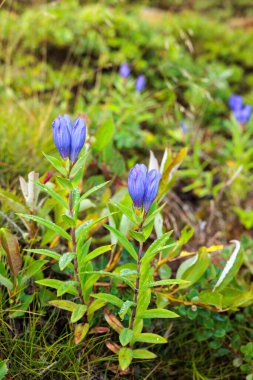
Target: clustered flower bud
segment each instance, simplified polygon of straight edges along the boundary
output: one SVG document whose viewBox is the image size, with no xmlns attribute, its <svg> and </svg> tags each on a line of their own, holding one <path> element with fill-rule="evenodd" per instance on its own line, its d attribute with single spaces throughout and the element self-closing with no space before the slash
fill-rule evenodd
<svg viewBox="0 0 253 380">
<path fill-rule="evenodd" d="M 244 105 L 242 97 L 238 95 L 231 95 L 229 99 L 228 105 L 233 112 L 234 116 L 239 123 L 242 124 L 246 124 L 249 120 L 251 116 L 252 108 L 249 104 Z"/>
<path fill-rule="evenodd" d="M 75 119 L 73 125 L 71 119 L 69 115 L 61 115 L 54 120 L 52 125 L 53 131 L 53 137 L 55 145 L 63 159 L 70 158 L 71 162 L 75 162 L 80 152 L 84 145 L 86 138 L 86 125 L 84 120 L 79 117 Z"/>
<path fill-rule="evenodd" d="M 128 190 L 131 197 L 136 208 L 140 208 L 143 207 L 145 212 L 149 212 L 148 211 L 156 197 L 158 192 L 159 184 L 161 178 L 161 174 L 156 170 L 154 169 L 148 172 L 147 171 L 147 167 L 143 164 L 136 164 L 130 171 L 128 177 Z"/>
</svg>

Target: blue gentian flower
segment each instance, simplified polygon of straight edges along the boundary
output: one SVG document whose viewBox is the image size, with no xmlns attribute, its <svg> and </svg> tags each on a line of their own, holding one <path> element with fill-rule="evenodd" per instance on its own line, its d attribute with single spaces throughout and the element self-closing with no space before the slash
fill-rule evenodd
<svg viewBox="0 0 253 380">
<path fill-rule="evenodd" d="M 249 120 L 251 116 L 252 111 L 252 107 L 251 106 L 247 104 L 248 105 L 243 106 L 241 109 L 234 111 L 234 115 L 237 121 L 241 124 L 246 124 Z"/>
<path fill-rule="evenodd" d="M 159 184 L 161 177 L 161 175 L 157 170 L 153 169 L 147 175 L 145 185 L 145 191 L 143 203 L 145 212 L 149 212 L 148 211 L 156 197 L 158 192 Z"/>
<path fill-rule="evenodd" d="M 74 125 L 72 129 L 71 140 L 71 147 L 70 158 L 72 162 L 76 161 L 77 158 L 80 152 L 84 145 L 86 138 L 86 125 L 83 119 L 79 117 L 74 120 Z"/>
<path fill-rule="evenodd" d="M 143 89 L 144 91 L 144 89 L 146 85 L 146 79 L 144 75 L 141 75 L 137 77 L 135 84 L 135 89 L 137 92 L 141 92 Z"/>
<path fill-rule="evenodd" d="M 71 136 L 68 124 L 68 122 L 65 117 L 66 116 L 58 116 L 54 121 L 52 125 L 53 129 L 53 136 L 54 142 L 60 154 L 63 159 L 67 158 L 70 154 L 71 144 Z"/>
<path fill-rule="evenodd" d="M 159 183 L 161 178 L 161 174 L 156 170 L 154 169 L 147 173 L 147 167 L 142 164 L 136 164 L 130 171 L 128 177 L 128 190 L 131 197 L 133 201 L 135 207 L 138 208 L 144 207 L 145 212 L 148 212 L 149 209 L 156 197 L 158 192 Z"/>
<path fill-rule="evenodd" d="M 54 142 L 60 154 L 63 159 L 69 158 L 72 162 L 76 161 L 77 157 L 81 150 L 84 145 L 86 138 L 86 126 L 85 121 L 81 118 L 76 118 L 73 126 L 70 116 L 65 114 L 64 116 L 60 116 L 54 120 L 52 125 L 53 129 L 53 136 Z"/>
<path fill-rule="evenodd" d="M 243 100 L 241 96 L 239 95 L 234 94 L 230 96 L 228 104 L 231 110 L 234 111 L 240 110 L 243 106 Z"/>
<path fill-rule="evenodd" d="M 126 79 L 127 78 L 129 77 L 130 73 L 130 68 L 128 64 L 127 63 L 123 63 L 120 67 L 119 72 L 120 76 Z"/>
<path fill-rule="evenodd" d="M 147 169 L 145 165 L 143 164 L 136 164 L 130 171 L 128 177 L 128 190 L 131 197 L 133 201 L 135 207 L 140 208 L 142 207 L 144 197 L 145 189 L 145 185 L 147 173 Z"/>
</svg>

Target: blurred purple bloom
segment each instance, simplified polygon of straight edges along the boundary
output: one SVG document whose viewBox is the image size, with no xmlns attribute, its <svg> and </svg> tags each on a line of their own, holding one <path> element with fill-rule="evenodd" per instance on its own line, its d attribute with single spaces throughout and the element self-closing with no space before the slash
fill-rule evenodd
<svg viewBox="0 0 253 380">
<path fill-rule="evenodd" d="M 52 125 L 53 129 L 53 136 L 54 142 L 62 158 L 64 159 L 68 157 L 73 162 L 76 160 L 85 142 L 86 136 L 86 124 L 82 118 L 76 118 L 74 122 L 74 127 L 73 125 L 70 116 L 65 114 L 64 116 L 60 116 L 54 120 Z"/>
<path fill-rule="evenodd" d="M 137 77 L 135 84 L 135 89 L 137 92 L 141 92 L 143 89 L 144 91 L 144 89 L 146 85 L 146 79 L 144 75 L 141 75 Z"/>
<path fill-rule="evenodd" d="M 187 134 L 188 130 L 188 128 L 185 122 L 183 121 L 180 122 L 180 127 L 183 133 L 186 134 Z"/>
<path fill-rule="evenodd" d="M 234 94 L 230 96 L 228 104 L 231 110 L 234 111 L 240 110 L 243 106 L 243 100 L 241 96 L 239 95 Z"/>
<path fill-rule="evenodd" d="M 126 63 L 122 63 L 124 64 L 121 64 L 119 71 L 120 76 L 124 78 L 128 78 L 130 74 L 130 68 L 128 64 Z"/>
<path fill-rule="evenodd" d="M 70 154 L 71 144 L 71 137 L 70 132 L 68 127 L 68 123 L 65 117 L 66 116 L 58 116 L 54 121 L 52 125 L 53 131 L 53 137 L 55 145 L 63 159 L 67 158 Z"/>
<path fill-rule="evenodd" d="M 133 201 L 135 207 L 140 208 L 144 206 L 145 213 L 146 211 L 147 213 L 149 209 L 156 197 L 158 192 L 159 183 L 161 178 L 161 174 L 156 170 L 154 169 L 147 173 L 147 167 L 142 164 L 136 164 L 130 171 L 128 177 L 128 187 L 129 193 Z"/>
<path fill-rule="evenodd" d="M 243 100 L 241 96 L 235 94 L 230 96 L 229 101 L 228 103 L 230 108 L 233 112 L 235 119 L 241 124 L 246 124 L 249 120 L 251 116 L 252 108 L 249 104 L 245 105 L 243 104 Z"/>
<path fill-rule="evenodd" d="M 76 159 L 77 159 L 78 155 L 83 147 L 86 139 L 86 126 L 85 121 L 81 118 L 76 118 L 74 121 L 74 125 L 72 129 L 71 140 L 71 147 L 70 158 L 73 163 Z"/>
<path fill-rule="evenodd" d="M 240 124 L 244 124 L 248 122 L 251 116 L 252 111 L 252 107 L 250 105 L 246 105 L 239 109 L 234 111 L 234 115 L 236 119 Z"/>
<path fill-rule="evenodd" d="M 149 212 L 148 211 L 156 197 L 158 192 L 159 184 L 161 177 L 161 175 L 157 170 L 153 169 L 147 175 L 145 185 L 144 202 L 143 200 L 144 206 L 144 207 L 145 212 Z"/>
</svg>

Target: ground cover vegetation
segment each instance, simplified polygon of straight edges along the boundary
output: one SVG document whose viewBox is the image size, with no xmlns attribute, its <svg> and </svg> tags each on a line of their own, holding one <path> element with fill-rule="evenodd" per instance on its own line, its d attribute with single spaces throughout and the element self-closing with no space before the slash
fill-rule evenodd
<svg viewBox="0 0 253 380">
<path fill-rule="evenodd" d="M 250 1 L 229 2 L 221 6 L 220 2 L 190 1 L 123 2 L 107 1 L 97 3 L 70 0 L 53 2 L 7 1 L 0 6 L 0 205 L 0 378 L 13 379 L 156 379 L 160 377 L 179 379 L 253 379 L 252 276 L 253 267 L 252 210 L 252 146 L 253 122 L 251 117 L 252 87 L 253 10 Z"/>
</svg>

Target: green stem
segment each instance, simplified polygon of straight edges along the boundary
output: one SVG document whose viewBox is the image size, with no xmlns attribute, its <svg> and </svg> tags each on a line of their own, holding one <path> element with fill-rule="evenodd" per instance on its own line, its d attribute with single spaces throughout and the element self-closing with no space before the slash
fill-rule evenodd
<svg viewBox="0 0 253 380">
<path fill-rule="evenodd" d="M 143 248 L 143 242 L 139 242 L 139 247 L 137 265 L 137 274 L 135 286 L 134 297 L 134 304 L 131 321 L 130 328 L 131 329 L 133 329 L 136 315 L 138 301 L 139 289 L 140 278 L 141 260 Z"/>
<path fill-rule="evenodd" d="M 78 272 L 78 268 L 77 257 L 75 257 L 74 260 L 74 266 L 75 278 L 78 283 L 78 291 L 79 297 L 82 303 L 84 303 L 84 301 L 80 285 L 80 281 Z M 72 253 L 76 253 L 76 234 L 75 227 L 71 228 L 72 249 Z M 69 195 L 69 209 L 70 215 L 73 219 L 74 214 L 73 209 L 73 197 L 72 190 Z"/>
</svg>

